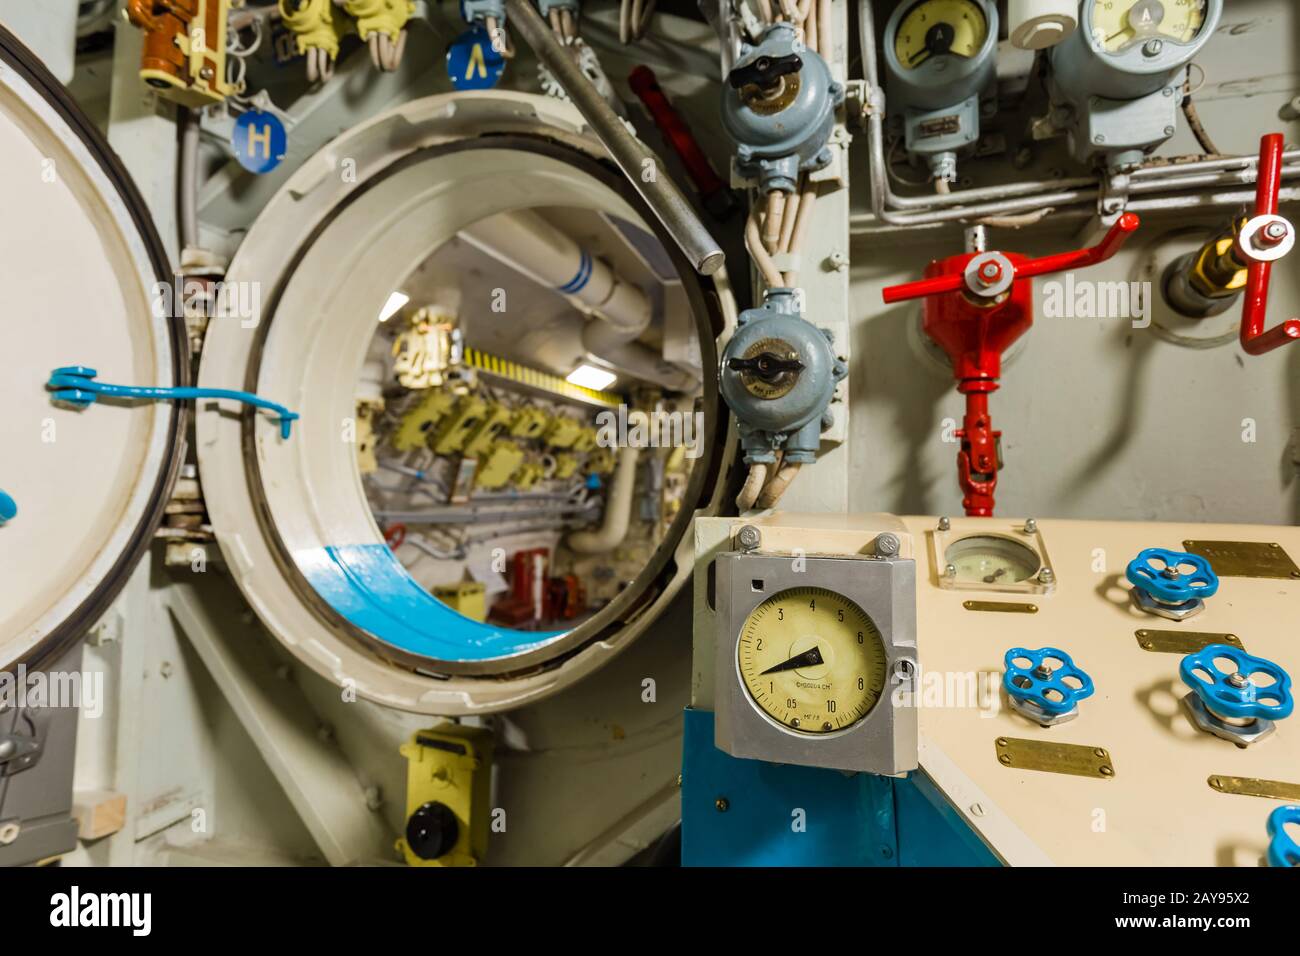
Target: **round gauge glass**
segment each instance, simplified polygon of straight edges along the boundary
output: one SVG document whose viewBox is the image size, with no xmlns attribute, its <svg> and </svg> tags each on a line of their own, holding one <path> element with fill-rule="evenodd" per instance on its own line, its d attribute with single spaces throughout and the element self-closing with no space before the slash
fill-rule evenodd
<svg viewBox="0 0 1300 956">
<path fill-rule="evenodd" d="M 759 709 L 778 725 L 806 734 L 821 735 L 845 730 L 868 715 L 884 695 L 886 682 L 886 655 L 881 631 L 862 608 L 847 597 L 825 588 L 806 586 L 784 590 L 765 600 L 750 614 L 742 628 L 737 647 L 738 675 Z"/>
<path fill-rule="evenodd" d="M 1109 53 L 1120 53 L 1136 45 L 1156 40 L 1169 40 L 1179 43 L 1189 43 L 1199 35 L 1206 19 L 1208 0 L 1093 0 L 1091 21 L 1094 40 L 1099 47 Z"/>
<path fill-rule="evenodd" d="M 914 5 L 904 16 L 898 25 L 894 49 L 899 64 L 906 70 L 915 69 L 935 56 L 953 55 L 968 59 L 978 55 L 988 38 L 989 26 L 982 7 L 973 0 L 923 0 Z"/>
<path fill-rule="evenodd" d="M 1022 582 L 1037 574 L 1041 566 L 1041 559 L 1035 550 L 1020 542 L 996 535 L 972 535 L 958 540 L 949 545 L 945 553 L 945 562 L 956 569 L 956 580 L 965 583 L 992 585 L 1004 585 Z"/>
</svg>

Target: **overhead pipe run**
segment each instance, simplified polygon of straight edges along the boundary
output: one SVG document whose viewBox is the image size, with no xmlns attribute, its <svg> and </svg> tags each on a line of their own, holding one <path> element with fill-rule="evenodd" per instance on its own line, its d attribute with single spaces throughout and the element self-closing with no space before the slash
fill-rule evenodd
<svg viewBox="0 0 1300 956">
<path fill-rule="evenodd" d="M 1044 210 L 1061 214 L 1061 207 L 1086 206 L 1094 209 L 1100 200 L 1115 193 L 1116 178 L 1076 177 L 1042 181 L 1025 181 L 924 196 L 900 196 L 890 187 L 884 141 L 885 96 L 879 80 L 873 0 L 859 0 L 859 39 L 865 80 L 872 214 L 852 216 L 851 233 L 858 235 L 898 229 L 930 227 L 948 223 L 1043 215 Z M 1179 163 L 1155 158 L 1127 174 L 1126 192 L 1139 194 L 1255 183 L 1257 162 L 1252 156 L 1210 158 Z M 1116 212 L 1207 207 L 1204 195 L 1162 196 L 1155 200 L 1127 203 Z M 1300 157 L 1300 150 L 1284 154 L 1283 180 L 1300 176 L 1300 166 L 1293 165 Z"/>
<path fill-rule="evenodd" d="M 654 349 L 636 341 L 651 323 L 654 308 L 645 293 L 637 286 L 620 278 L 607 263 L 592 256 L 569 236 L 532 210 L 521 210 L 492 216 L 462 230 L 460 236 L 481 250 L 542 285 L 558 290 L 596 318 L 585 325 L 582 338 L 584 349 L 596 359 L 633 378 L 657 384 L 668 391 L 691 392 L 701 383 L 694 373 L 664 360 Z"/>
</svg>

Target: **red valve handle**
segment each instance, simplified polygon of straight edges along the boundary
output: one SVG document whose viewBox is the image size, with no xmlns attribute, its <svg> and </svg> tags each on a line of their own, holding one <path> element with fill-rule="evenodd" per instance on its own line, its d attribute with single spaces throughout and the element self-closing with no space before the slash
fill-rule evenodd
<svg viewBox="0 0 1300 956">
<path fill-rule="evenodd" d="M 1106 235 L 1096 246 L 1025 261 L 1012 265 L 1015 280 L 1029 279 L 1051 273 L 1095 265 L 1114 256 L 1140 224 L 1140 218 L 1134 213 L 1124 213 L 1112 226 Z M 890 304 L 930 296 L 957 292 L 967 287 L 965 277 L 958 272 L 884 288 L 883 295 L 885 303 Z"/>
<path fill-rule="evenodd" d="M 1250 355 L 1261 355 L 1300 338 L 1300 319 L 1292 318 L 1265 332 L 1268 296 L 1273 261 L 1258 258 L 1246 243 L 1239 243 L 1238 250 L 1250 263 L 1244 296 L 1240 338 L 1242 348 Z M 1278 215 L 1284 145 L 1284 135 L 1275 133 L 1262 137 L 1258 168 L 1255 217 Z"/>
</svg>

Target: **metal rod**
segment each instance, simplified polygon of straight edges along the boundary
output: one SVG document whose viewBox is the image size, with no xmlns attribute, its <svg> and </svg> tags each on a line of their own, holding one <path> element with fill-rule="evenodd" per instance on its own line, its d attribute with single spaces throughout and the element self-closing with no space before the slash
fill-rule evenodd
<svg viewBox="0 0 1300 956">
<path fill-rule="evenodd" d="M 584 118 L 626 176 L 700 274 L 710 276 L 724 265 L 725 254 L 657 158 L 625 125 L 583 72 L 575 60 L 557 40 L 530 0 L 505 0 L 509 21 L 556 78 Z M 646 177 L 647 159 L 654 174 Z"/>
</svg>

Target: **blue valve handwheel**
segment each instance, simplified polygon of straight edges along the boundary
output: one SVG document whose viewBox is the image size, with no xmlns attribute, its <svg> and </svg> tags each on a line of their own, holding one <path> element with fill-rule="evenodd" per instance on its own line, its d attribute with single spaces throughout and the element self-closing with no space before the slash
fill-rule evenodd
<svg viewBox="0 0 1300 956">
<path fill-rule="evenodd" d="M 1291 805 L 1275 808 L 1268 817 L 1267 830 L 1270 837 L 1268 852 L 1268 862 L 1271 867 L 1286 868 L 1300 867 L 1300 846 L 1287 831 L 1286 824 L 1300 825 L 1300 806 Z"/>
<path fill-rule="evenodd" d="M 18 510 L 17 505 L 13 498 L 3 491 L 0 491 L 0 526 L 17 516 Z"/>
<path fill-rule="evenodd" d="M 1075 665 L 1071 657 L 1064 651 L 1051 647 L 1036 649 L 1012 648 L 1004 656 L 1005 670 L 1003 684 L 1009 696 L 1020 702 L 1032 704 L 1051 717 L 1071 712 L 1079 702 L 1093 694 L 1095 685 L 1089 675 Z M 1045 678 L 1037 672 L 1047 658 L 1061 661 L 1061 666 Z M 1021 666 L 1014 663 L 1018 658 L 1030 661 L 1029 666 Z M 1064 683 L 1067 677 L 1080 683 L 1077 687 Z M 1055 692 L 1059 698 L 1047 694 Z"/>
<path fill-rule="evenodd" d="M 1271 661 L 1253 656 L 1240 649 L 1228 645 L 1213 644 L 1183 658 L 1180 665 L 1180 678 L 1197 694 L 1208 709 L 1222 716 L 1239 719 L 1257 719 L 1278 720 L 1291 715 L 1294 703 L 1291 688 L 1291 679 L 1285 670 Z M 1215 663 L 1216 657 L 1232 661 L 1237 670 L 1226 674 Z M 1272 683 L 1262 686 L 1249 679 L 1253 674 L 1264 674 L 1272 679 Z M 1198 675 L 1198 670 L 1213 678 L 1209 682 Z"/>
<path fill-rule="evenodd" d="M 1169 604 L 1181 604 L 1191 600 L 1211 597 L 1217 592 L 1219 580 L 1208 561 L 1200 555 L 1157 548 L 1149 548 L 1142 551 L 1127 565 L 1126 578 L 1132 585 L 1143 590 L 1159 601 Z M 1162 567 L 1152 567 L 1152 559 L 1161 562 Z M 1173 568 L 1174 575 L 1167 574 Z"/>
</svg>

